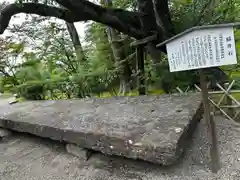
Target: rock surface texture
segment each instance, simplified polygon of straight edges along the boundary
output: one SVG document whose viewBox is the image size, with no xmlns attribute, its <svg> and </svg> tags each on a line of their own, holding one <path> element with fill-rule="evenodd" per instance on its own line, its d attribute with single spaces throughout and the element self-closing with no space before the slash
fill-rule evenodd
<svg viewBox="0 0 240 180">
<path fill-rule="evenodd" d="M 2 140 L 4 138 L 11 136 L 12 133 L 10 133 L 12 132 L 6 129 L 0 128 L 0 140 Z"/>
<path fill-rule="evenodd" d="M 202 112 L 201 94 L 190 94 L 186 95 L 141 96 L 139 97 L 122 97 L 103 99 L 73 100 L 43 101 L 27 102 L 10 105 L 5 105 L 0 107 L 0 126 L 20 132 L 25 132 L 39 136 L 49 138 L 54 140 L 63 141 L 76 144 L 83 148 L 92 149 L 106 154 L 122 156 L 134 159 L 139 159 L 163 165 L 169 165 L 175 163 L 181 155 L 189 141 L 188 140 L 196 128 L 198 123 L 202 116 Z"/>
<path fill-rule="evenodd" d="M 66 144 L 65 148 L 68 153 L 72 155 L 77 157 L 86 161 L 90 159 L 92 155 L 96 153 L 95 151 L 87 149 L 82 148 L 77 145 L 73 144 Z"/>
<path fill-rule="evenodd" d="M 94 154 L 87 162 L 82 158 L 75 157 L 65 151 L 65 146 L 61 143 L 54 141 L 20 133 L 15 133 L 4 141 L 0 142 L 0 180 L 240 180 L 240 129 L 230 122 L 229 120 L 222 117 L 215 117 L 217 129 L 217 136 L 219 149 L 220 153 L 221 167 L 217 174 L 213 174 L 208 168 L 209 157 L 208 142 L 208 136 L 206 132 L 206 125 L 200 122 L 193 136 L 192 142 L 179 162 L 173 165 L 166 167 L 160 166 L 156 164 L 114 156 L 109 156 L 101 154 Z"/>
</svg>

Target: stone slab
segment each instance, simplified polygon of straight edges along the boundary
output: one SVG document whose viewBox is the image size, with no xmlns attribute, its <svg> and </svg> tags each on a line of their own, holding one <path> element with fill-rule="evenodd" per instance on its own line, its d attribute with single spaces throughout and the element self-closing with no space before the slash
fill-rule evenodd
<svg viewBox="0 0 240 180">
<path fill-rule="evenodd" d="M 66 144 L 65 149 L 66 147 L 66 150 L 68 153 L 77 157 L 84 160 L 87 160 L 87 150 L 78 146 L 79 145 L 71 144 Z"/>
<path fill-rule="evenodd" d="M 24 102 L 11 105 L 0 106 L 0 126 L 21 132 L 25 132 L 50 139 L 76 144 L 84 148 L 96 150 L 106 154 L 122 156 L 134 159 L 139 159 L 164 165 L 169 165 L 175 163 L 181 155 L 188 143 L 188 139 L 196 129 L 198 123 L 202 116 L 202 111 L 201 94 L 192 94 L 153 96 L 127 97 L 122 97 L 102 99 L 69 100 Z"/>
<path fill-rule="evenodd" d="M 0 128 L 0 138 L 3 138 L 11 136 L 12 132 L 11 134 L 11 131 L 8 130 L 3 128 Z"/>
<path fill-rule="evenodd" d="M 235 127 L 229 120 L 222 117 L 215 117 L 217 129 L 218 144 L 220 150 L 221 168 L 217 174 L 212 173 L 206 165 L 209 161 L 209 155 L 207 146 L 209 142 L 205 124 L 201 120 L 193 136 L 192 142 L 184 154 L 183 158 L 176 164 L 169 167 L 165 167 L 142 161 L 138 161 L 120 157 L 112 156 L 106 156 L 99 153 L 95 154 L 87 161 L 73 156 L 65 151 L 65 146 L 61 143 L 54 141 L 20 133 L 13 133 L 13 135 L 4 141 L 0 142 L 0 180 L 240 180 L 240 132 L 239 127 Z"/>
</svg>

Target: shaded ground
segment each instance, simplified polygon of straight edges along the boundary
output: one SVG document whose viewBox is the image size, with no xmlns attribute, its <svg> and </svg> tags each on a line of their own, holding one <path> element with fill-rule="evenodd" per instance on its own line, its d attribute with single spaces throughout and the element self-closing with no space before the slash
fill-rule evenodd
<svg viewBox="0 0 240 180">
<path fill-rule="evenodd" d="M 66 153 L 63 145 L 46 139 L 40 139 L 36 137 L 28 136 L 21 134 L 16 134 L 0 143 L 0 174 L 1 180 L 59 180 L 185 180 L 189 179 L 194 180 L 200 179 L 229 180 L 236 180 L 240 179 L 240 154 L 239 150 L 240 146 L 240 130 L 231 125 L 228 121 L 218 116 L 216 123 L 218 128 L 218 138 L 220 146 L 221 155 L 222 169 L 215 175 L 209 172 L 205 165 L 209 160 L 206 154 L 206 135 L 203 124 L 201 122 L 198 129 L 194 136 L 193 145 L 187 152 L 185 157 L 179 164 L 169 168 L 163 168 L 157 165 L 140 161 L 136 161 L 117 157 L 111 157 L 98 154 L 94 155 L 89 161 L 85 162 L 82 159 L 74 157 Z"/>
</svg>

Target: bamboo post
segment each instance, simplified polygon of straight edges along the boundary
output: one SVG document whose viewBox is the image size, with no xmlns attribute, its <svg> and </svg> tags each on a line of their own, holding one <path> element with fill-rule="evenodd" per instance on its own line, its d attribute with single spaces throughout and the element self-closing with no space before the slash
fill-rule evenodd
<svg viewBox="0 0 240 180">
<path fill-rule="evenodd" d="M 227 94 L 225 97 L 225 104 L 228 106 L 232 106 L 232 100 Z M 228 108 L 227 109 L 227 114 L 231 117 L 233 118 L 234 114 L 234 109 L 230 107 Z M 226 88 L 226 91 L 229 85 L 229 83 L 225 83 L 224 86 L 225 90 Z"/>
</svg>

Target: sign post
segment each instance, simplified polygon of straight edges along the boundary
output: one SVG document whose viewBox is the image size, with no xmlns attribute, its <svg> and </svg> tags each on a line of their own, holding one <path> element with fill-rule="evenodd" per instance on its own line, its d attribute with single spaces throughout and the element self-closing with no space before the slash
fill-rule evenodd
<svg viewBox="0 0 240 180">
<path fill-rule="evenodd" d="M 207 125 L 208 130 L 209 134 L 209 138 L 211 141 L 210 154 L 211 158 L 212 172 L 217 173 L 217 172 L 220 167 L 220 163 L 217 145 L 216 130 L 215 124 L 214 123 L 213 116 L 210 111 L 210 105 L 208 99 L 208 92 L 206 80 L 206 76 L 203 69 L 200 69 L 199 71 L 200 79 L 200 83 L 202 91 L 203 104 L 204 108 L 204 114 L 205 122 Z"/>
<path fill-rule="evenodd" d="M 216 173 L 220 167 L 219 157 L 218 153 L 215 124 L 214 125 L 213 116 L 210 111 L 210 105 L 208 99 L 208 91 L 205 72 L 206 68 L 237 64 L 237 60 L 235 44 L 233 26 L 240 26 L 240 23 L 233 24 L 226 24 L 214 25 L 195 27 L 188 30 L 173 37 L 156 46 L 159 47 L 166 44 L 167 49 L 169 66 L 170 72 L 184 71 L 189 70 L 199 69 L 201 89 L 202 89 L 202 96 L 204 108 L 204 119 L 208 127 L 209 139 L 211 143 L 210 152 L 211 156 L 212 168 L 212 172 Z"/>
</svg>

